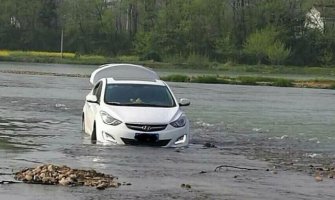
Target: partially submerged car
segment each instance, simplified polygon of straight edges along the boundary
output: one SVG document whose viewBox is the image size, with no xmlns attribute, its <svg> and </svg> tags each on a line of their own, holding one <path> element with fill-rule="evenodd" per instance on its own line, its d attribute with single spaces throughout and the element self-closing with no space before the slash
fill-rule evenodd
<svg viewBox="0 0 335 200">
<path fill-rule="evenodd" d="M 90 81 L 94 88 L 87 94 L 82 116 L 82 127 L 84 132 L 90 135 L 92 140 L 105 143 L 161 146 L 168 147 L 180 147 L 188 145 L 190 136 L 189 131 L 189 121 L 180 107 L 190 105 L 190 101 L 186 99 L 182 99 L 178 102 L 168 86 L 164 81 L 160 80 L 158 75 L 153 71 L 142 66 L 129 64 L 108 64 L 100 67 L 91 74 Z"/>
</svg>

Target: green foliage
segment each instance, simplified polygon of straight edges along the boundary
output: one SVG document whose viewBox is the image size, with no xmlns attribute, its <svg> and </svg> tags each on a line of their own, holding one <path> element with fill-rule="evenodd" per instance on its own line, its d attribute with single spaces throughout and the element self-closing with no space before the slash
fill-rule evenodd
<svg viewBox="0 0 335 200">
<path fill-rule="evenodd" d="M 280 64 L 287 59 L 290 54 L 290 49 L 287 49 L 284 44 L 279 41 L 276 41 L 266 49 L 266 54 L 268 58 L 272 64 Z"/>
<path fill-rule="evenodd" d="M 283 87 L 292 87 L 294 85 L 292 80 L 280 78 L 277 78 L 273 83 L 272 85 L 274 86 Z"/>
<path fill-rule="evenodd" d="M 259 64 L 266 56 L 267 52 L 267 48 L 273 44 L 278 33 L 272 27 L 268 27 L 268 28 L 260 30 L 258 30 L 254 33 L 251 34 L 248 38 L 244 46 L 244 51 L 249 54 L 254 55 L 257 57 Z"/>
<path fill-rule="evenodd" d="M 264 29 L 258 30 L 254 33 L 251 34 L 248 38 L 244 46 L 244 51 L 249 54 L 256 56 L 258 60 L 258 63 L 260 63 L 265 59 L 269 59 L 271 63 L 276 64 L 278 64 L 284 61 L 285 61 L 290 54 L 290 49 L 285 48 L 285 46 L 281 41 L 277 39 L 279 37 L 280 33 L 275 28 L 271 27 L 268 27 Z"/>
<path fill-rule="evenodd" d="M 292 87 L 293 85 L 293 80 L 280 78 L 263 77 L 245 76 L 240 76 L 235 79 L 235 83 L 236 83 L 244 85 L 265 85 L 281 87 Z"/>
<path fill-rule="evenodd" d="M 196 76 L 191 78 L 190 81 L 193 82 L 200 83 L 204 83 L 221 84 L 228 84 L 229 82 L 229 81 L 219 77 L 220 76 L 208 75 L 205 75 L 201 76 Z"/>
<path fill-rule="evenodd" d="M 143 55 L 148 52 L 150 52 L 153 48 L 153 44 L 152 46 L 153 40 L 152 42 L 153 36 L 152 38 L 152 33 L 148 32 L 138 32 L 136 35 L 134 44 L 135 46 L 135 50 L 138 55 Z"/>
<path fill-rule="evenodd" d="M 162 59 L 159 53 L 158 53 L 154 51 L 151 51 L 147 53 L 142 57 L 139 59 L 143 61 L 148 60 L 150 60 L 158 62 L 161 62 L 162 60 Z"/>
<path fill-rule="evenodd" d="M 216 52 L 218 55 L 220 59 L 218 60 L 225 62 L 231 62 L 237 60 L 237 57 L 238 51 L 232 40 L 232 39 L 229 35 L 222 38 L 218 38 L 215 42 Z"/>
<path fill-rule="evenodd" d="M 318 60 L 319 60 L 321 64 L 326 65 L 330 65 L 332 62 L 334 58 L 334 54 L 333 51 L 328 48 L 327 48 L 323 50 L 321 54 L 318 58 Z"/>
<path fill-rule="evenodd" d="M 174 74 L 172 75 L 167 76 L 163 77 L 162 76 L 162 80 L 174 82 L 187 82 L 191 79 L 189 77 L 185 75 Z"/>
<path fill-rule="evenodd" d="M 194 66 L 194 68 L 208 68 L 210 66 L 210 62 L 208 58 L 209 57 L 198 55 L 200 54 L 192 53 L 187 57 L 186 62 L 188 64 Z"/>
<path fill-rule="evenodd" d="M 299 65 L 335 65 L 335 47 L 334 32 L 331 23 L 326 22 L 324 31 L 310 29 L 305 26 L 307 13 L 316 1 L 310 0 L 255 0 L 251 1 L 229 0 L 120 0 L 116 1 L 94 0 L 39 0 L 33 1 L 11 0 L 0 0 L 0 41 L 0 49 L 56 51 L 60 51 L 60 37 L 63 29 L 64 35 L 64 51 L 82 54 L 95 54 L 114 57 L 121 55 L 130 55 L 143 56 L 153 51 L 158 53 L 165 60 L 171 60 L 181 65 L 189 62 L 195 67 L 209 67 L 213 61 L 223 63 L 227 62 L 251 64 L 257 63 L 263 63 Z M 321 0 L 317 4 L 329 3 Z"/>
</svg>

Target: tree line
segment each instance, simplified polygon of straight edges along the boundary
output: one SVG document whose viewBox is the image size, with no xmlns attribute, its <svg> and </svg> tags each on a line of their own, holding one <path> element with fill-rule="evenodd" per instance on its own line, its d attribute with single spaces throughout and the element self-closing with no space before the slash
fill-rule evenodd
<svg viewBox="0 0 335 200">
<path fill-rule="evenodd" d="M 27 50 L 59 51 L 62 31 L 64 35 L 64 51 L 75 52 L 79 54 L 99 54 L 108 56 L 127 55 L 137 55 L 144 59 L 186 62 L 190 60 L 200 61 L 205 60 L 225 63 L 227 62 L 253 64 L 320 65 L 333 65 L 335 61 L 335 39 L 334 34 L 335 4 L 334 0 L 28 0 L 0 0 L 0 49 Z M 321 19 L 325 19 L 326 14 L 330 16 L 321 28 L 312 24 L 316 21 L 307 17 L 312 8 L 318 9 L 321 14 Z"/>
</svg>

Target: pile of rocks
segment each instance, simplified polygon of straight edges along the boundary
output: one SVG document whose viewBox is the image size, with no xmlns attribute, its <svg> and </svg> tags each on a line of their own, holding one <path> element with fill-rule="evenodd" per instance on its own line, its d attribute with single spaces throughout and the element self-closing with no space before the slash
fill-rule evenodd
<svg viewBox="0 0 335 200">
<path fill-rule="evenodd" d="M 95 187 L 100 190 L 111 187 L 119 187 L 121 184 L 117 182 L 117 178 L 112 176 L 97 172 L 94 170 L 85 170 L 73 169 L 69 167 L 65 166 L 58 166 L 50 164 L 46 165 L 41 165 L 34 168 L 27 168 L 16 173 L 15 174 L 15 179 L 26 183 L 37 184 L 53 185 L 74 186 L 88 186 Z"/>
</svg>

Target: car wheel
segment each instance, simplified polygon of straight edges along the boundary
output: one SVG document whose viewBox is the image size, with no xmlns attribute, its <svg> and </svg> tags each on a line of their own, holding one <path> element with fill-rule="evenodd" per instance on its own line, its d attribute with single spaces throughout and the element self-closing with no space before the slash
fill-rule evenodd
<svg viewBox="0 0 335 200">
<path fill-rule="evenodd" d="M 96 141 L 97 137 L 96 139 L 96 125 L 94 122 L 93 130 L 91 135 L 91 139 L 92 141 Z"/>
</svg>

